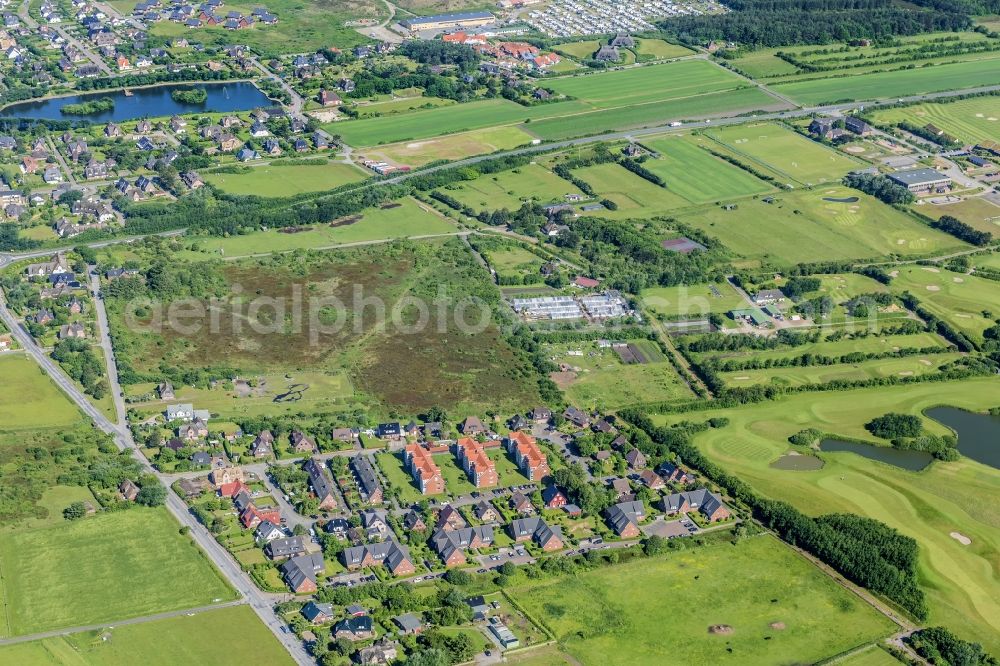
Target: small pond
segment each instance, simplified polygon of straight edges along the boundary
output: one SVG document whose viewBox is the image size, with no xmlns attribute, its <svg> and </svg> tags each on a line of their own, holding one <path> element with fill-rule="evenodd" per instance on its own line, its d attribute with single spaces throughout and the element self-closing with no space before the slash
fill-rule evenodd
<svg viewBox="0 0 1000 666">
<path fill-rule="evenodd" d="M 951 407 L 936 407 L 926 411 L 925 415 L 947 426 L 956 432 L 958 439 L 958 448 L 962 455 L 1000 470 L 1000 417 L 969 412 Z"/>
<path fill-rule="evenodd" d="M 852 452 L 867 458 L 913 471 L 920 471 L 926 467 L 932 462 L 933 458 L 929 453 L 922 451 L 903 450 L 892 448 L 888 446 L 877 446 L 869 444 L 828 438 L 821 441 L 820 450 L 826 452 Z"/>
<path fill-rule="evenodd" d="M 770 467 L 776 469 L 799 471 L 814 471 L 822 468 L 824 464 L 822 460 L 816 456 L 807 454 L 802 454 L 796 451 L 791 451 L 786 453 L 771 463 Z"/>
</svg>

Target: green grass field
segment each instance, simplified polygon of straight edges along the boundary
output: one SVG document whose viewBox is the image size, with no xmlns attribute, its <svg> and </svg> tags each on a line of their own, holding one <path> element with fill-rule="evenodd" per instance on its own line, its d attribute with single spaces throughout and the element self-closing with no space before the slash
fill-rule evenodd
<svg viewBox="0 0 1000 666">
<path fill-rule="evenodd" d="M 370 209 L 363 212 L 361 219 L 355 222 L 338 226 L 325 226 L 315 225 L 300 233 L 281 233 L 277 230 L 259 231 L 227 238 L 209 237 L 195 239 L 199 252 L 183 255 L 193 259 L 205 258 L 205 253 L 217 256 L 232 257 L 305 249 L 325 248 L 344 244 L 416 236 L 451 233 L 458 230 L 451 222 L 428 206 L 410 198 L 398 200 L 399 207 Z"/>
<path fill-rule="evenodd" d="M 875 645 L 865 650 L 860 651 L 835 662 L 839 666 L 898 666 L 900 662 L 884 650 Z"/>
<path fill-rule="evenodd" d="M 909 255 L 963 249 L 964 243 L 921 224 L 911 217 L 864 194 L 837 184 L 825 188 L 778 194 L 771 205 L 758 200 L 740 202 L 734 211 L 715 206 L 679 213 L 677 219 L 719 239 L 737 255 L 748 260 L 765 261 L 780 265 L 808 262 L 873 258 L 894 254 Z M 842 203 L 823 200 L 857 196 L 858 202 Z"/>
<path fill-rule="evenodd" d="M 202 174 L 205 181 L 230 194 L 269 197 L 286 197 L 308 192 L 314 192 L 333 189 L 345 184 L 363 181 L 368 177 L 361 169 L 341 163 L 333 163 L 325 165 L 283 165 L 279 164 L 250 167 L 250 172 L 238 174 L 206 172 Z"/>
<path fill-rule="evenodd" d="M 666 59 L 692 55 L 692 51 L 686 47 L 670 43 L 663 40 L 643 38 L 639 40 L 636 49 L 640 55 L 648 55 L 658 59 Z"/>
<path fill-rule="evenodd" d="M 439 160 L 458 160 L 477 155 L 492 153 L 499 150 L 509 150 L 530 143 L 533 137 L 517 127 L 505 126 L 503 127 L 482 129 L 460 134 L 449 135 L 441 138 L 379 146 L 377 150 L 367 151 L 373 157 L 381 157 L 399 165 L 420 166 Z"/>
<path fill-rule="evenodd" d="M 765 193 L 774 190 L 771 186 L 741 169 L 713 156 L 685 137 L 666 137 L 657 139 L 643 139 L 642 143 L 657 151 L 661 157 L 644 161 L 643 166 L 664 179 L 669 190 L 696 204 L 711 202 Z"/>
<path fill-rule="evenodd" d="M 658 186 L 634 174 L 618 164 L 608 163 L 576 169 L 574 174 L 590 185 L 601 199 L 607 198 L 619 205 L 616 211 L 601 210 L 596 212 L 602 217 L 615 218 L 632 218 L 653 216 L 690 205 L 688 201 L 670 189 Z"/>
<path fill-rule="evenodd" d="M 776 56 L 772 50 L 762 49 L 761 50 L 751 51 L 731 61 L 732 65 L 749 76 L 755 78 L 765 78 L 790 74 L 794 74 L 798 70 L 795 66 Z"/>
<path fill-rule="evenodd" d="M 551 48 L 555 51 L 561 52 L 578 59 L 586 59 L 591 57 L 601 47 L 601 42 L 594 40 L 583 41 L 554 44 Z"/>
<path fill-rule="evenodd" d="M 415 485 L 410 475 L 405 469 L 401 454 L 385 453 L 377 453 L 375 457 L 380 470 L 394 489 L 398 489 L 400 494 L 400 500 L 404 503 L 408 504 L 420 501 L 423 496 Z"/>
<path fill-rule="evenodd" d="M 736 152 L 784 175 L 789 180 L 808 185 L 837 181 L 849 171 L 860 168 L 860 163 L 808 139 L 780 125 L 767 123 L 756 125 L 741 125 L 708 130 L 708 136 Z"/>
<path fill-rule="evenodd" d="M 5 353 L 0 356 L 0 377 L 5 378 L 0 384 L 0 429 L 10 431 L 48 427 L 68 426 L 80 420 L 82 416 L 78 410 L 33 360 L 23 353 Z"/>
<path fill-rule="evenodd" d="M 904 121 L 921 126 L 931 123 L 965 142 L 970 143 L 991 140 L 996 141 L 1000 134 L 1000 114 L 995 97 L 974 97 L 967 99 L 944 103 L 927 102 L 901 108 L 877 111 L 874 115 L 874 120 L 879 123 L 894 124 Z"/>
<path fill-rule="evenodd" d="M 264 663 L 277 665 L 294 664 L 292 658 L 247 605 L 207 612 L 103 630 L 44 639 L 0 648 L 0 666 L 130 666 L 139 663 L 149 666 L 173 666 L 184 663 L 220 666 L 242 666 L 248 663 Z"/>
<path fill-rule="evenodd" d="M 836 381 L 858 381 L 873 378 L 918 376 L 936 373 L 941 365 L 962 357 L 958 353 L 942 353 L 937 354 L 865 361 L 853 364 L 847 364 L 744 370 L 720 373 L 723 380 L 730 387 L 741 387 L 768 384 L 793 387 L 808 384 L 821 384 Z"/>
<path fill-rule="evenodd" d="M 231 600 L 235 595 L 189 537 L 180 535 L 177 524 L 164 509 L 136 509 L 100 515 L 73 522 L 37 529 L 17 530 L 0 538 L 0 566 L 3 572 L 3 601 L 7 610 L 3 635 L 23 635 L 64 627 L 100 623 L 211 603 L 215 599 Z"/>
<path fill-rule="evenodd" d="M 838 356 L 855 353 L 885 353 L 904 348 L 923 349 L 933 347 L 944 349 L 946 342 L 936 334 L 925 332 L 912 335 L 869 336 L 856 339 L 846 338 L 834 341 L 824 341 L 786 348 L 769 350 L 759 350 L 732 352 L 709 352 L 694 355 L 701 357 L 710 357 L 722 360 L 729 359 L 756 359 L 763 360 L 793 358 L 808 354 L 827 356 Z M 816 368 L 818 372 L 823 368 Z"/>
<path fill-rule="evenodd" d="M 574 663 L 620 665 L 660 665 L 668 653 L 670 663 L 711 664 L 732 662 L 743 664 L 812 663 L 889 634 L 895 626 L 771 536 L 761 536 L 732 545 L 720 544 L 582 573 L 572 577 L 538 581 L 509 591 L 533 616 L 546 619 L 561 647 L 575 658 Z M 711 625 L 730 625 L 733 633 L 712 635 L 708 630 Z M 770 627 L 782 622 L 783 630 Z"/>
<path fill-rule="evenodd" d="M 542 283 L 542 277 L 540 269 L 544 262 L 542 258 L 520 246 L 510 246 L 494 250 L 489 250 L 484 256 L 492 268 L 502 277 L 517 277 L 522 278 L 529 275 L 535 283 Z"/>
<path fill-rule="evenodd" d="M 974 339 L 982 339 L 982 332 L 993 325 L 993 321 L 1000 313 L 1000 291 L 996 282 L 970 275 L 961 275 L 942 269 L 917 266 L 904 266 L 899 269 L 898 275 L 892 282 L 893 291 L 899 292 L 907 290 L 917 297 L 928 309 Z M 987 311 L 992 317 L 983 316 Z"/>
<path fill-rule="evenodd" d="M 693 394 L 655 344 L 642 340 L 633 342 L 649 353 L 652 363 L 625 365 L 614 350 L 599 348 L 595 342 L 586 342 L 546 345 L 546 353 L 555 363 L 575 368 L 571 373 L 560 373 L 555 376 L 556 383 L 563 389 L 569 402 L 581 408 L 616 409 L 629 405 L 645 402 L 677 400 L 691 398 Z M 569 355 L 569 351 L 582 353 L 582 355 Z"/>
<path fill-rule="evenodd" d="M 521 207 L 523 201 L 531 199 L 543 204 L 554 202 L 562 202 L 566 194 L 573 194 L 583 197 L 583 193 L 571 183 L 561 178 L 548 169 L 538 164 L 529 164 L 514 170 L 482 176 L 474 180 L 461 182 L 456 185 L 445 188 L 443 192 L 478 211 L 504 208 L 515 210 Z"/>
<path fill-rule="evenodd" d="M 914 205 L 914 210 L 936 219 L 944 215 L 950 215 L 971 226 L 978 230 L 994 234 L 996 237 L 1000 232 L 1000 207 L 981 197 L 969 197 L 959 202 L 940 205 L 932 204 Z"/>
<path fill-rule="evenodd" d="M 988 377 L 949 382 L 939 382 L 823 393 L 820 400 L 815 394 L 796 394 L 742 408 L 712 410 L 658 417 L 659 423 L 727 417 L 730 426 L 696 435 L 695 442 L 709 457 L 769 497 L 787 501 L 811 515 L 843 511 L 873 517 L 917 539 L 920 550 L 920 583 L 927 594 L 930 613 L 927 625 L 945 624 L 968 640 L 981 641 L 993 654 L 1000 650 L 1000 583 L 995 566 L 1000 557 L 1000 475 L 996 470 L 964 458 L 953 463 L 936 462 L 921 472 L 911 472 L 850 453 L 818 453 L 826 463 L 821 470 L 807 471 L 771 469 L 770 463 L 788 451 L 787 437 L 809 426 L 842 437 L 871 441 L 863 424 L 890 411 L 921 415 L 924 409 L 943 404 L 978 411 L 997 405 L 996 378 Z M 927 429 L 940 434 L 948 432 L 941 424 L 925 419 Z M 967 547 L 949 535 L 953 530 L 972 539 Z"/>
<path fill-rule="evenodd" d="M 826 104 L 844 101 L 888 99 L 934 92 L 1000 84 L 1000 60 L 994 55 L 989 58 L 888 72 L 861 74 L 843 77 L 821 77 L 813 80 L 774 84 L 775 90 L 804 104 Z"/>
<path fill-rule="evenodd" d="M 673 287 L 656 287 L 643 290 L 641 296 L 644 306 L 652 312 L 673 317 L 706 315 L 712 313 L 723 313 L 746 306 L 746 300 L 727 282 L 721 282 L 714 285 L 719 295 L 712 292 L 709 285 L 685 285 Z"/>
</svg>

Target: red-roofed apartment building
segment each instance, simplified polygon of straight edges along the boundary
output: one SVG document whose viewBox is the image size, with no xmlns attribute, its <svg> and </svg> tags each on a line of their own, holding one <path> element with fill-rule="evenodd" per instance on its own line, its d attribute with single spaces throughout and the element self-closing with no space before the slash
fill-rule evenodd
<svg viewBox="0 0 1000 666">
<path fill-rule="evenodd" d="M 455 453 L 457 459 L 475 486 L 480 487 L 495 486 L 498 482 L 498 478 L 494 463 L 487 455 L 482 444 L 471 438 L 466 437 L 458 440 Z"/>
<path fill-rule="evenodd" d="M 404 455 L 407 468 L 423 494 L 427 495 L 440 494 L 444 492 L 444 482 L 439 468 L 434 462 L 430 453 L 422 446 L 418 444 L 410 444 L 405 447 Z"/>
<path fill-rule="evenodd" d="M 507 439 L 507 450 L 523 474 L 532 481 L 538 481 L 550 474 L 550 468 L 546 458 L 537 445 L 535 438 L 521 431 L 510 433 Z"/>
</svg>

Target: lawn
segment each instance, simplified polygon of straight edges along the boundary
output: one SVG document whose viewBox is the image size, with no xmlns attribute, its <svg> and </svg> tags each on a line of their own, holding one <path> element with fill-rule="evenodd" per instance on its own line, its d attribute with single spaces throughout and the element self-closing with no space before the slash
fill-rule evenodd
<svg viewBox="0 0 1000 666">
<path fill-rule="evenodd" d="M 578 169 L 573 173 L 591 186 L 601 199 L 607 198 L 615 202 L 619 208 L 615 211 L 601 210 L 596 212 L 602 217 L 623 218 L 650 217 L 690 205 L 690 203 L 672 190 L 654 184 L 632 173 L 619 164 L 607 163 Z"/>
<path fill-rule="evenodd" d="M 843 77 L 827 76 L 805 81 L 799 81 L 774 85 L 773 89 L 804 104 L 823 105 L 837 102 L 885 99 L 942 91 L 1000 84 L 1000 56 L 995 55 L 987 58 L 886 72 L 861 74 Z"/>
<path fill-rule="evenodd" d="M 807 185 L 837 181 L 848 172 L 863 167 L 862 163 L 827 148 L 777 124 L 766 123 L 726 127 L 707 131 L 708 136 L 743 156 L 751 159 L 785 176 L 788 180 Z"/>
<path fill-rule="evenodd" d="M 865 194 L 837 185 L 819 189 L 778 194 L 769 205 L 762 200 L 743 201 L 733 210 L 712 206 L 677 214 L 678 219 L 720 240 L 739 257 L 781 265 L 808 262 L 878 258 L 895 255 L 921 255 L 965 248 L 964 243 L 920 223 L 911 217 Z M 840 202 L 824 200 L 857 197 L 857 202 Z"/>
<path fill-rule="evenodd" d="M 532 163 L 516 169 L 495 174 L 481 176 L 473 180 L 444 188 L 444 193 L 477 210 L 493 210 L 503 208 L 514 210 L 520 208 L 524 201 L 533 200 L 543 204 L 554 202 L 563 202 L 566 195 L 571 194 L 584 197 L 583 193 L 571 183 L 561 178 L 548 169 L 538 164 Z"/>
<path fill-rule="evenodd" d="M 879 123 L 894 124 L 904 121 L 921 126 L 931 123 L 967 143 L 973 143 L 990 140 L 996 141 L 1000 133 L 1000 111 L 994 96 L 972 98 L 945 103 L 925 102 L 901 108 L 880 110 L 874 113 L 874 120 Z"/>
<path fill-rule="evenodd" d="M 899 666 L 900 662 L 884 650 L 875 645 L 867 649 L 857 652 L 844 659 L 834 662 L 839 666 Z"/>
<path fill-rule="evenodd" d="M 911 472 L 850 453 L 818 453 L 826 464 L 818 471 L 780 470 L 769 464 L 788 451 L 787 437 L 810 426 L 841 437 L 871 441 L 863 424 L 891 411 L 918 415 L 930 407 L 946 404 L 975 411 L 998 406 L 995 377 L 811 394 L 796 394 L 742 408 L 710 410 L 657 417 L 660 423 L 723 417 L 729 419 L 729 426 L 698 434 L 694 442 L 713 460 L 766 495 L 789 502 L 811 515 L 842 511 L 873 517 L 916 539 L 920 549 L 920 582 L 928 597 L 930 615 L 926 626 L 944 624 L 968 640 L 982 641 L 990 652 L 1000 652 L 1000 580 L 995 573 L 1000 554 L 1000 473 L 966 458 L 953 462 L 936 462 L 921 472 Z M 939 435 L 948 432 L 941 424 L 925 419 L 925 426 Z M 972 539 L 967 547 L 949 535 L 953 530 Z"/>
<path fill-rule="evenodd" d="M 215 666 L 243 666 L 248 663 L 264 663 L 276 665 L 294 664 L 292 658 L 248 606 L 242 605 L 198 614 L 117 627 L 112 629 L 54 637 L 0 648 L 0 664 L 31 666 L 130 666 L 139 663 L 149 666 L 173 666 L 177 664 L 211 663 Z"/>
<path fill-rule="evenodd" d="M 44 374 L 38 365 L 24 353 L 5 353 L 0 356 L 0 377 L 4 378 L 0 385 L 0 429 L 10 431 L 48 427 L 59 427 L 68 426 L 80 420 L 82 415 L 50 378 Z"/>
<path fill-rule="evenodd" d="M 937 373 L 942 365 L 962 357 L 960 353 L 940 353 L 896 358 L 872 360 L 851 364 L 774 368 L 759 370 L 743 370 L 719 373 L 726 386 L 741 387 L 769 384 L 779 386 L 797 387 L 808 384 L 821 384 L 837 381 L 859 381 L 875 378 L 918 376 Z"/>
<path fill-rule="evenodd" d="M 539 581 L 509 591 L 532 616 L 545 618 L 563 649 L 577 659 L 574 663 L 618 665 L 662 665 L 669 654 L 669 663 L 710 664 L 731 662 L 744 664 L 811 663 L 888 635 L 895 626 L 775 538 L 764 535 L 734 545 L 720 543 L 653 559 L 642 559 L 620 566 L 597 569 L 566 578 Z M 708 628 L 714 625 L 729 625 L 733 633 L 712 635 Z M 785 625 L 782 629 L 771 628 L 776 622 Z"/>
<path fill-rule="evenodd" d="M 686 138 L 678 137 L 667 137 L 656 139 L 643 139 L 641 143 L 657 151 L 661 157 L 643 162 L 644 167 L 664 179 L 668 189 L 693 203 L 706 203 L 774 191 L 772 187 L 741 169 L 715 157 Z"/>
<path fill-rule="evenodd" d="M 399 490 L 401 503 L 408 505 L 419 501 L 424 497 L 416 486 L 410 474 L 405 470 L 403 461 L 402 454 L 386 453 L 376 453 L 375 458 L 380 469 L 392 488 Z"/>
<path fill-rule="evenodd" d="M 656 287 L 644 289 L 641 294 L 643 305 L 651 312 L 673 318 L 682 318 L 703 316 L 713 313 L 723 313 L 744 307 L 747 301 L 727 282 L 721 282 L 713 285 L 703 284 L 668 287 Z M 716 292 L 711 291 L 714 285 Z"/>
<path fill-rule="evenodd" d="M 75 522 L 37 529 L 17 530 L 0 539 L 0 564 L 3 570 L 3 600 L 7 610 L 4 635 L 22 635 L 65 627 L 101 623 L 166 611 L 208 604 L 217 599 L 232 599 L 235 595 L 190 538 L 178 533 L 178 525 L 164 509 L 134 509 L 127 511 L 98 515 Z"/>
<path fill-rule="evenodd" d="M 674 44 L 658 39 L 653 39 L 643 38 L 638 40 L 636 49 L 640 56 L 644 56 L 648 55 L 658 59 L 674 58 L 683 56 L 692 55 L 692 51 L 686 47 Z"/>
<path fill-rule="evenodd" d="M 911 291 L 929 310 L 972 338 L 981 340 L 983 331 L 993 325 L 993 320 L 1000 315 L 1000 289 L 996 282 L 970 275 L 962 275 L 934 267 L 904 266 L 899 269 L 898 275 L 892 282 L 893 292 Z M 984 312 L 988 312 L 990 317 L 984 316 Z"/>
<path fill-rule="evenodd" d="M 594 40 L 582 41 L 554 44 L 551 48 L 555 51 L 566 54 L 577 59 L 588 59 L 594 55 L 596 51 L 600 48 L 601 42 Z"/>
<path fill-rule="evenodd" d="M 693 397 L 691 391 L 655 345 L 646 341 L 629 341 L 639 345 L 652 344 L 653 349 L 649 349 L 650 363 L 625 364 L 614 349 L 600 347 L 594 342 L 571 343 L 546 346 L 546 355 L 556 363 L 574 369 L 555 375 L 556 382 L 563 390 L 569 402 L 581 408 L 595 407 L 600 410 L 612 410 L 639 403 L 687 399 Z"/>
<path fill-rule="evenodd" d="M 299 233 L 283 233 L 278 230 L 258 231 L 247 234 L 225 238 L 218 237 L 192 238 L 201 252 L 227 257 L 234 257 L 306 249 L 316 249 L 334 247 L 338 245 L 394 238 L 452 233 L 458 230 L 450 221 L 430 207 L 408 197 L 398 201 L 397 207 L 366 209 L 357 221 L 332 224 L 328 226 L 314 225 Z"/>
<path fill-rule="evenodd" d="M 504 449 L 501 448 L 487 449 L 487 455 L 494 462 L 498 476 L 498 487 L 509 487 L 519 485 L 523 485 L 531 483 L 530 479 L 526 478 Z"/>
<path fill-rule="evenodd" d="M 230 194 L 269 197 L 286 197 L 308 192 L 315 192 L 333 189 L 349 183 L 359 182 L 366 179 L 367 174 L 359 168 L 340 163 L 332 163 L 324 165 L 288 165 L 277 163 L 250 167 L 248 172 L 239 174 L 203 172 L 202 176 L 206 182 L 213 185 Z"/>
<path fill-rule="evenodd" d="M 735 67 L 752 78 L 764 78 L 796 73 L 798 68 L 775 55 L 773 51 L 765 49 L 751 51 L 729 62 Z"/>
<path fill-rule="evenodd" d="M 366 151 L 367 156 L 384 159 L 399 165 L 420 166 L 439 160 L 460 160 L 468 157 L 513 149 L 531 142 L 532 136 L 513 126 L 484 129 L 427 140 L 386 145 L 372 151 Z"/>
</svg>

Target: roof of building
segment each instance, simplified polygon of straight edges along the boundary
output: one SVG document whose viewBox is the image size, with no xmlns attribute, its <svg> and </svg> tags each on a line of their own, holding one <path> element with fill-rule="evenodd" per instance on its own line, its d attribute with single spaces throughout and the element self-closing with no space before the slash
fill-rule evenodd
<svg viewBox="0 0 1000 666">
<path fill-rule="evenodd" d="M 947 175 L 943 174 L 932 168 L 919 168 L 892 173 L 888 175 L 889 179 L 907 186 L 920 185 L 938 183 L 952 180 Z"/>
</svg>

